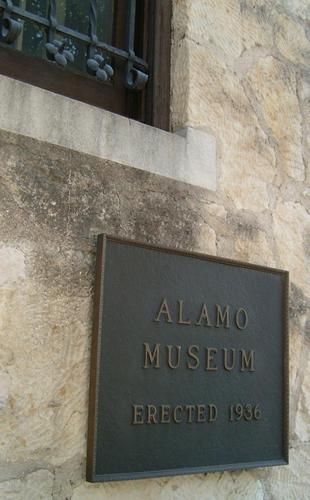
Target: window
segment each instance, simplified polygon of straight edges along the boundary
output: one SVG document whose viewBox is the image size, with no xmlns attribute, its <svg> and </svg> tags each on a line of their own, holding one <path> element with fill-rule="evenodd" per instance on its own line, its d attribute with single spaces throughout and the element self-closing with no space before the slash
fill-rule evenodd
<svg viewBox="0 0 310 500">
<path fill-rule="evenodd" d="M 0 0 L 0 73 L 41 87 L 112 111 L 164 129 L 169 130 L 170 38 L 171 0 Z"/>
</svg>

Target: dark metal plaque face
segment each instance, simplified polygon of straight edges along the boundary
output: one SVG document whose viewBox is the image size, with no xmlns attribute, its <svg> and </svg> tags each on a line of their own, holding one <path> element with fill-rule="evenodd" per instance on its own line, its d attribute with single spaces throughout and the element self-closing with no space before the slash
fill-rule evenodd
<svg viewBox="0 0 310 500">
<path fill-rule="evenodd" d="M 95 315 L 92 351 L 87 471 L 87 481 L 102 481 L 288 464 L 288 333 L 287 328 L 288 272 L 218 258 L 146 245 L 101 235 L 98 242 Z"/>
</svg>

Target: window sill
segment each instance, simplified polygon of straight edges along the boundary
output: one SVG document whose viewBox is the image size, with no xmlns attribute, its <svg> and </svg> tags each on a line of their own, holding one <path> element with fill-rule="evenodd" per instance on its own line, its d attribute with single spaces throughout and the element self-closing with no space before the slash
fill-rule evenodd
<svg viewBox="0 0 310 500">
<path fill-rule="evenodd" d="M 216 161 L 215 138 L 211 135 L 194 128 L 188 127 L 174 134 L 160 130 L 98 108 L 4 76 L 0 76 L 1 111 L 0 118 L 0 129 L 27 136 L 42 141 L 65 147 L 79 152 L 88 154 L 124 165 L 136 168 L 176 180 L 212 190 L 216 190 Z"/>
</svg>

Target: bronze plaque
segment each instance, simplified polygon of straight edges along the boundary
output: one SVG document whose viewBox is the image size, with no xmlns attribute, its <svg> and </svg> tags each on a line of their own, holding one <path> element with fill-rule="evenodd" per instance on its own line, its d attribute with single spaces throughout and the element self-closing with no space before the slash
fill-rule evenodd
<svg viewBox="0 0 310 500">
<path fill-rule="evenodd" d="M 91 482 L 237 469 L 288 464 L 288 272 L 199 254 L 163 248 L 100 235 L 98 241 L 94 328 L 92 346 L 87 471 L 87 480 Z"/>
</svg>

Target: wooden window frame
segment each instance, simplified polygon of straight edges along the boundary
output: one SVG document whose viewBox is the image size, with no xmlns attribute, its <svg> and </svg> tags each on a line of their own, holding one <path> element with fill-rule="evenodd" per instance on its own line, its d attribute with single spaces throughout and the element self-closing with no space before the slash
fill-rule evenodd
<svg viewBox="0 0 310 500">
<path fill-rule="evenodd" d="M 103 85 L 85 74 L 80 74 L 75 71 L 61 68 L 55 64 L 42 59 L 29 56 L 12 48 L 4 43 L 0 43 L 0 73 L 9 77 L 29 83 L 42 88 L 137 120 L 152 126 L 166 130 L 170 130 L 170 65 L 171 43 L 171 24 L 172 0 L 137 0 L 137 13 L 140 17 L 136 30 L 136 37 L 135 44 L 138 50 L 138 55 L 144 58 L 148 63 L 149 80 L 144 91 L 132 91 L 125 88 L 122 82 L 122 71 L 116 71 L 115 86 Z M 126 4 L 123 0 L 119 0 L 114 29 L 117 44 L 122 44 L 124 35 L 124 8 Z"/>
</svg>

